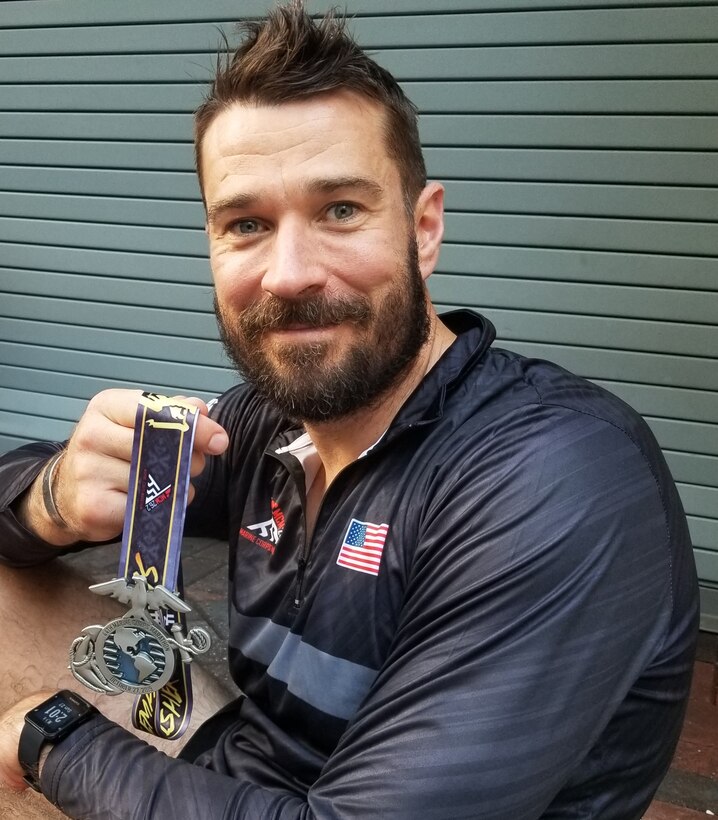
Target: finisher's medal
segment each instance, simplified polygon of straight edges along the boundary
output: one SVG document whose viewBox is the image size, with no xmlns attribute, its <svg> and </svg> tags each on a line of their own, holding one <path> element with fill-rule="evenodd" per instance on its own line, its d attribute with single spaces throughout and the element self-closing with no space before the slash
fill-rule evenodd
<svg viewBox="0 0 718 820">
<path fill-rule="evenodd" d="M 96 594 L 110 595 L 131 606 L 127 614 L 103 626 L 86 626 L 70 648 L 70 668 L 76 679 L 95 691 L 110 694 L 129 692 L 137 694 L 132 717 L 135 727 L 164 738 L 175 739 L 181 736 L 189 722 L 192 698 L 189 663 L 195 655 L 206 651 L 211 643 L 206 630 L 197 627 L 186 632 L 185 615 L 190 609 L 181 598 L 182 588 L 180 553 L 197 408 L 189 404 L 154 394 L 143 393 L 137 410 L 129 486 L 118 578 L 89 587 Z"/>
</svg>

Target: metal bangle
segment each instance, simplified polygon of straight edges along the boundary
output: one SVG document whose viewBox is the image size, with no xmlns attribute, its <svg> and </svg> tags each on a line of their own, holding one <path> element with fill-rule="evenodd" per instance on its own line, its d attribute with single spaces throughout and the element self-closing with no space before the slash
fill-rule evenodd
<svg viewBox="0 0 718 820">
<path fill-rule="evenodd" d="M 54 524 L 64 529 L 70 529 L 68 524 L 60 513 L 53 496 L 52 485 L 55 470 L 66 451 L 63 449 L 56 455 L 51 460 L 46 467 L 43 477 L 42 488 L 42 495 L 45 509 Z"/>
</svg>

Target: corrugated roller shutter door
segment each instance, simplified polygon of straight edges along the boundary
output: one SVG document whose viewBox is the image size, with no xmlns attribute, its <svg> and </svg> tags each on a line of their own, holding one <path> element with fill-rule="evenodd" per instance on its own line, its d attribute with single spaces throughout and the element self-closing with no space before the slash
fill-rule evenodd
<svg viewBox="0 0 718 820">
<path fill-rule="evenodd" d="M 496 323 L 501 343 L 519 351 L 552 359 L 614 390 L 639 410 L 653 427 L 676 476 L 690 520 L 704 595 L 704 625 L 718 627 L 718 25 L 718 2 L 662 4 L 605 0 L 595 9 L 562 0 L 524 0 L 519 11 L 507 0 L 354 0 L 348 4 L 357 38 L 397 75 L 418 105 L 430 174 L 447 182 L 447 241 L 430 289 L 438 306 L 477 306 Z M 0 5 L 0 451 L 35 438 L 64 438 L 90 394 L 118 383 L 210 396 L 234 381 L 215 339 L 201 205 L 192 171 L 191 111 L 200 98 L 221 29 L 230 33 L 238 7 L 249 17 L 268 8 L 265 0 L 178 1 L 15 0 Z"/>
</svg>

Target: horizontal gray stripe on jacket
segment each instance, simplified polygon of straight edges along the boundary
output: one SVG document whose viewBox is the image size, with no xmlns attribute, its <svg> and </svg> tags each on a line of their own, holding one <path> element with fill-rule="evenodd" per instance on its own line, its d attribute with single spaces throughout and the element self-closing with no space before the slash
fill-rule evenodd
<svg viewBox="0 0 718 820">
<path fill-rule="evenodd" d="M 230 639 L 231 645 L 248 658 L 268 667 L 267 674 L 276 680 L 284 682 L 291 693 L 316 708 L 336 717 L 349 720 L 354 714 L 377 674 L 377 670 L 326 653 L 304 642 L 300 636 L 266 618 L 244 616 L 234 610 L 232 614 L 232 633 Z"/>
</svg>

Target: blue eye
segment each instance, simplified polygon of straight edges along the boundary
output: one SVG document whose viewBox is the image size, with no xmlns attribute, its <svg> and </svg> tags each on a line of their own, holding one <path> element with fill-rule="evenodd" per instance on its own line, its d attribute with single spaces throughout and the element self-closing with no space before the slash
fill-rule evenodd
<svg viewBox="0 0 718 820">
<path fill-rule="evenodd" d="M 260 227 L 258 221 L 251 219 L 243 219 L 245 220 L 240 220 L 235 223 L 235 229 L 239 231 L 242 234 L 253 234 L 258 232 Z"/>
<path fill-rule="evenodd" d="M 353 217 L 356 211 L 356 207 L 349 203 L 338 203 L 331 206 L 331 212 L 333 217 L 339 220 L 343 220 Z"/>
</svg>

